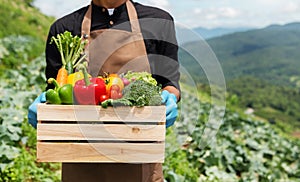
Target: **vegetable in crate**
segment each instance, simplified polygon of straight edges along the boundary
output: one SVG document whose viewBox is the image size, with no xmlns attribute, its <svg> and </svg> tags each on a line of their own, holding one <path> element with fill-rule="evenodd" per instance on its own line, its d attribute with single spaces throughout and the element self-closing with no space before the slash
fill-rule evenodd
<svg viewBox="0 0 300 182">
<path fill-rule="evenodd" d="M 88 41 L 83 41 L 81 37 L 75 36 L 72 35 L 71 32 L 65 31 L 65 32 L 52 37 L 50 43 L 55 43 L 61 56 L 62 65 L 63 65 L 61 69 L 66 69 L 68 74 L 69 74 L 73 73 L 74 69 L 85 57 L 85 54 L 83 57 L 82 54 L 85 46 L 87 42 Z M 59 76 L 57 81 L 61 82 L 59 80 L 63 78 Z M 63 77 L 66 81 L 67 79 L 68 78 Z"/>
<path fill-rule="evenodd" d="M 77 103 L 83 105 L 96 105 L 100 104 L 100 99 L 102 95 L 106 95 L 106 86 L 104 80 L 100 78 L 89 78 L 87 73 L 86 68 L 83 64 L 81 64 L 77 67 L 83 72 L 84 76 L 84 79 L 77 81 L 74 86 L 74 95 Z"/>
<path fill-rule="evenodd" d="M 107 91 L 111 91 L 111 87 L 117 85 L 119 87 L 120 91 L 122 91 L 124 87 L 124 85 L 122 79 L 116 74 L 109 74 L 107 78 L 106 79 L 107 84 L 106 87 L 107 87 Z"/>
<path fill-rule="evenodd" d="M 48 81 L 49 84 L 54 84 L 55 86 L 55 88 L 53 89 L 49 89 L 46 93 L 46 97 L 47 103 L 52 104 L 73 104 L 73 88 L 71 84 L 66 84 L 62 86 L 60 86 L 54 78 L 49 78 Z"/>
<path fill-rule="evenodd" d="M 99 77 L 101 78 L 105 81 L 106 85 L 106 90 L 108 98 L 117 99 L 122 97 L 122 91 L 125 85 L 124 84 L 122 79 L 121 78 L 118 74 L 111 74 L 105 73 L 105 75 Z"/>
<path fill-rule="evenodd" d="M 147 72 L 134 72 L 130 71 L 128 72 L 122 77 L 125 78 L 130 82 L 136 80 L 142 80 L 151 84 L 155 85 L 155 86 L 157 85 L 157 81 L 153 78 L 151 74 Z"/>
<path fill-rule="evenodd" d="M 66 67 L 61 67 L 63 68 L 60 68 L 57 74 L 56 80 L 59 86 L 63 86 L 63 85 L 67 84 L 68 75 L 68 71 L 64 68 Z"/>
<path fill-rule="evenodd" d="M 123 89 L 123 97 L 119 99 L 113 100 L 114 99 L 109 99 L 105 101 L 101 104 L 104 108 L 110 105 L 117 106 L 119 105 L 134 106 L 140 107 L 145 106 L 156 106 L 161 105 L 161 88 L 158 86 L 152 84 L 143 80 L 135 80 Z"/>
<path fill-rule="evenodd" d="M 61 104 L 61 101 L 59 95 L 57 91 L 53 89 L 49 89 L 48 91 L 47 89 L 46 96 L 46 102 L 50 104 Z"/>
<path fill-rule="evenodd" d="M 78 71 L 80 72 L 75 72 L 71 74 L 68 75 L 67 83 L 72 85 L 73 86 L 75 85 L 76 81 L 84 79 L 84 75 L 83 75 L 82 71 Z"/>
</svg>

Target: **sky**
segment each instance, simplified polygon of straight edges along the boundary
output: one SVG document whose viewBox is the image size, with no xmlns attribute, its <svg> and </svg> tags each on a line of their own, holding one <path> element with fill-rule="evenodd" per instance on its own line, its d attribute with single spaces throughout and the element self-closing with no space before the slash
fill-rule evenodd
<svg viewBox="0 0 300 182">
<path fill-rule="evenodd" d="M 300 22 L 300 0 L 134 0 L 142 4 L 158 7 L 167 11 L 172 15 L 176 23 L 190 28 L 202 27 L 207 28 L 214 28 L 221 27 L 225 28 L 248 27 L 261 28 L 273 24 L 284 24 L 292 22 Z M 38 7 L 42 12 L 48 15 L 54 16 L 57 18 L 61 17 L 81 7 L 89 4 L 91 0 L 50 0 L 52 1 L 44 0 L 35 0 L 34 5 Z"/>
</svg>

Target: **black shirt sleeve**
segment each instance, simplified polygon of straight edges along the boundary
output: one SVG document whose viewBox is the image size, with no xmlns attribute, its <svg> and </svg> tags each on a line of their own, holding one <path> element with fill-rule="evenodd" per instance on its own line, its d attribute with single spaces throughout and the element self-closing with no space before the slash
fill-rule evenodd
<svg viewBox="0 0 300 182">
<path fill-rule="evenodd" d="M 139 20 L 143 35 L 151 68 L 151 71 L 153 76 L 163 88 L 167 86 L 175 86 L 180 92 L 180 88 L 179 81 L 180 77 L 178 57 L 178 48 L 175 29 L 174 21 L 171 15 L 164 11 L 157 8 L 146 6 L 141 5 L 137 3 L 136 7 L 139 18 Z"/>
<path fill-rule="evenodd" d="M 54 42 L 50 44 L 52 35 L 53 36 L 56 36 L 56 32 L 53 26 L 50 29 L 47 40 L 46 45 L 46 71 L 45 69 L 46 77 L 47 79 L 52 78 L 56 78 L 57 73 L 60 68 L 62 67 L 61 58 L 60 54 L 54 43 Z M 47 88 L 45 89 L 53 88 L 53 86 L 48 84 Z"/>
<path fill-rule="evenodd" d="M 178 47 L 176 38 L 175 34 L 175 30 L 173 22 L 173 21 L 168 20 L 165 24 L 165 30 L 162 32 L 165 32 L 164 36 L 162 40 L 158 40 L 158 44 L 156 48 L 157 53 L 162 56 L 158 56 L 156 60 L 151 60 L 151 62 L 154 62 L 154 67 L 155 72 L 153 72 L 153 77 L 157 79 L 162 85 L 162 87 L 171 86 L 173 86 L 180 90 L 179 82 L 180 76 L 179 68 L 178 55 Z"/>
</svg>

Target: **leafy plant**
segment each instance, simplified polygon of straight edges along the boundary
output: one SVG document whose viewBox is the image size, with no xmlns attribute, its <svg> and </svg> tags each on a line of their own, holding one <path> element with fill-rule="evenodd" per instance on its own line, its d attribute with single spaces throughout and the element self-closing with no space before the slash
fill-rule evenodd
<svg viewBox="0 0 300 182">
<path fill-rule="evenodd" d="M 11 36 L 4 39 L 0 40 L 3 49 L 10 50 L 1 59 L 7 61 L 6 70 L 0 74 L 0 125 L 0 175 L 0 181 L 59 181 L 59 172 L 60 166 L 56 164 L 36 163 L 36 132 L 27 122 L 27 108 L 36 96 L 42 92 L 42 88 L 46 86 L 45 84 L 44 71 L 45 63 L 43 55 L 31 60 L 31 62 L 26 61 L 28 57 L 24 56 L 35 49 L 28 45 L 33 45 L 38 44 L 38 41 L 31 37 Z M 15 65 L 19 70 L 14 69 L 9 65 Z M 17 45 L 20 41 L 24 41 L 24 45 Z M 15 53 L 21 56 L 10 56 Z M 27 44 L 28 48 L 25 48 Z"/>
<path fill-rule="evenodd" d="M 171 153 L 172 158 L 167 155 L 166 161 L 165 174 L 168 181 L 198 181 L 208 182 L 223 181 L 237 182 L 256 181 L 297 181 L 300 177 L 300 145 L 299 141 L 286 138 L 282 136 L 268 123 L 256 120 L 240 114 L 233 110 L 227 109 L 223 122 L 220 128 L 216 128 L 215 135 L 211 135 L 215 130 L 210 129 L 211 132 L 203 132 L 205 128 L 209 127 L 206 122 L 212 107 L 217 107 L 206 103 L 202 103 L 195 109 L 195 97 L 191 94 L 183 93 L 182 100 L 188 102 L 181 107 L 181 115 L 178 121 L 176 121 L 177 126 L 172 133 L 173 143 L 177 141 L 177 145 L 171 143 L 172 148 L 167 149 L 167 154 Z M 185 166 L 190 170 L 190 174 L 193 178 L 186 177 L 186 170 L 181 170 Z M 192 169 L 196 169 L 196 174 Z M 196 180 L 193 176 L 197 176 Z M 186 153 L 183 156 L 182 152 Z"/>
<path fill-rule="evenodd" d="M 300 142 L 282 136 L 269 124 L 240 114 L 234 110 L 227 109 L 221 128 L 215 127 L 206 123 L 210 113 L 210 109 L 219 107 L 202 102 L 188 92 L 183 92 L 181 102 L 187 103 L 181 106 L 181 112 L 175 127 L 167 130 L 166 157 L 163 169 L 166 181 L 175 182 L 187 181 L 194 182 L 236 181 L 240 182 L 253 181 L 279 181 L 299 181 L 300 175 Z M 36 18 L 32 18 L 33 12 L 38 11 L 25 5 L 25 11 L 19 6 L 13 6 L 12 3 L 17 4 L 25 1 L 18 0 L 14 1 L 2 1 L 0 23 L 2 27 L 0 34 L 0 58 L 1 64 L 0 71 L 0 181 L 60 181 L 60 165 L 55 163 L 36 163 L 36 131 L 27 122 L 27 109 L 29 105 L 42 91 L 46 87 L 44 72 L 45 64 L 41 41 L 46 36 L 46 28 L 51 20 L 39 14 L 34 14 Z M 33 31 L 30 22 L 36 25 L 41 31 Z M 246 53 L 248 47 L 242 47 L 239 53 Z M 28 36 L 11 36 L 11 34 L 24 34 Z M 239 103 L 244 101 L 237 94 Z M 208 132 L 204 132 L 204 128 L 209 128 Z M 34 38 L 27 35 L 39 36 Z M 282 103 L 282 109 L 286 109 Z M 227 46 L 229 41 L 225 41 Z M 291 112 L 287 108 L 286 112 Z M 296 69 L 297 65 L 292 67 Z M 289 47 L 285 49 L 293 49 Z"/>
</svg>

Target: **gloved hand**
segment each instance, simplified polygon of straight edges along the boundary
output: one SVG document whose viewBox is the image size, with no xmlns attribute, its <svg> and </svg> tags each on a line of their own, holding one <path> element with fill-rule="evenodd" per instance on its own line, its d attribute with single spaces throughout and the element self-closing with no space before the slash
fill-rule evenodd
<svg viewBox="0 0 300 182">
<path fill-rule="evenodd" d="M 37 126 L 37 104 L 46 102 L 46 92 L 43 92 L 43 93 L 39 95 L 29 107 L 28 110 L 28 121 L 35 129 Z"/>
<path fill-rule="evenodd" d="M 167 90 L 163 90 L 161 94 L 162 99 L 162 103 L 166 105 L 166 126 L 167 128 L 173 125 L 178 115 L 177 104 L 177 99 L 175 95 L 171 93 L 170 94 Z"/>
</svg>

